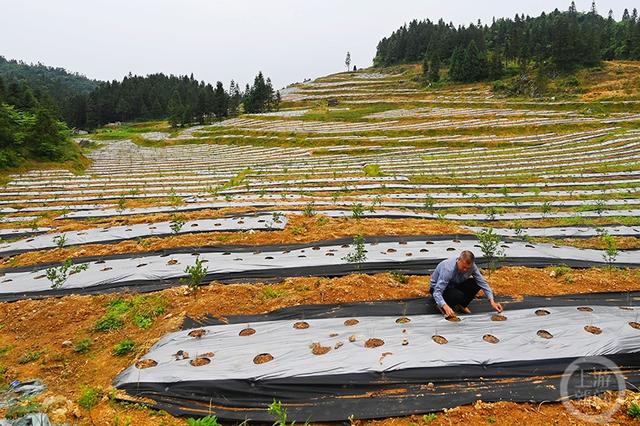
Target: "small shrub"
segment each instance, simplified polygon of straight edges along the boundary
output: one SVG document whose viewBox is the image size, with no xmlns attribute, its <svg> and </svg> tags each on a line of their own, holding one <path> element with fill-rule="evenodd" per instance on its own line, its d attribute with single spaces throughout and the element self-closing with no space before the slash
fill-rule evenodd
<svg viewBox="0 0 640 426">
<path fill-rule="evenodd" d="M 381 195 L 376 195 L 371 205 L 368 210 L 372 213 L 375 213 L 376 206 L 378 206 L 382 205 L 382 199 Z"/>
<path fill-rule="evenodd" d="M 51 283 L 51 288 L 54 289 L 60 288 L 66 281 L 68 278 L 68 276 L 88 269 L 88 264 L 83 264 L 73 265 L 72 259 L 67 259 L 61 266 L 48 268 L 45 272 L 47 278 Z"/>
<path fill-rule="evenodd" d="M 90 410 L 98 403 L 101 398 L 103 393 L 101 389 L 96 387 L 87 386 L 83 386 L 81 395 L 78 401 L 78 405 L 85 409 Z"/>
<path fill-rule="evenodd" d="M 500 236 L 494 233 L 493 228 L 485 229 L 476 235 L 480 243 L 480 247 L 484 257 L 487 262 L 490 271 L 494 271 L 497 267 L 498 260 L 503 257 L 505 254 L 504 250 L 500 248 L 501 240 Z"/>
<path fill-rule="evenodd" d="M 124 195 L 121 195 L 121 196 L 118 201 L 118 204 L 117 211 L 121 213 L 125 210 L 127 202 L 127 201 Z"/>
<path fill-rule="evenodd" d="M 174 188 L 172 188 L 169 193 L 169 201 L 171 206 L 176 207 L 180 206 L 184 203 L 184 199 L 180 196 L 178 196 Z"/>
<path fill-rule="evenodd" d="M 170 223 L 170 228 L 172 232 L 173 235 L 177 235 L 181 230 L 184 226 L 186 222 L 185 221 L 182 217 L 175 215 L 173 215 L 171 220 Z"/>
<path fill-rule="evenodd" d="M 408 277 L 405 275 L 397 271 L 392 271 L 391 274 L 392 278 L 401 284 L 407 284 L 408 282 Z"/>
<path fill-rule="evenodd" d="M 491 206 L 484 209 L 484 213 L 487 215 L 488 219 L 492 221 L 495 220 L 496 214 L 498 214 L 498 209 L 495 207 Z"/>
<path fill-rule="evenodd" d="M 355 203 L 357 204 L 353 204 L 351 208 L 352 216 L 353 219 L 360 219 L 364 215 L 365 209 L 362 203 Z"/>
<path fill-rule="evenodd" d="M 81 354 L 85 354 L 89 352 L 91 348 L 92 344 L 92 340 L 89 338 L 83 338 L 76 343 L 74 347 L 74 352 Z"/>
<path fill-rule="evenodd" d="M 62 248 L 65 246 L 67 239 L 66 234 L 62 234 L 53 238 L 53 242 L 55 243 L 58 248 Z"/>
<path fill-rule="evenodd" d="M 616 260 L 619 253 L 616 239 L 605 230 L 600 227 L 597 231 L 599 234 L 601 240 L 605 247 L 605 250 L 603 254 L 603 258 L 609 267 L 609 268 L 613 268 Z"/>
<path fill-rule="evenodd" d="M 435 203 L 435 201 L 433 197 L 429 195 L 427 195 L 424 200 L 424 206 L 426 210 L 430 212 L 433 211 Z"/>
<path fill-rule="evenodd" d="M 362 263 L 366 261 L 367 255 L 366 257 L 365 243 L 364 239 L 362 235 L 358 235 L 354 237 L 352 245 L 353 249 L 354 250 L 342 258 L 342 260 L 348 263 Z"/>
<path fill-rule="evenodd" d="M 21 364 L 25 364 L 30 363 L 36 361 L 41 357 L 42 353 L 41 351 L 30 351 L 25 354 L 18 359 L 18 363 Z"/>
<path fill-rule="evenodd" d="M 303 215 L 306 217 L 311 217 L 315 215 L 316 213 L 315 208 L 315 204 L 314 202 L 310 202 L 306 204 L 303 211 Z"/>
<path fill-rule="evenodd" d="M 216 416 L 208 416 L 201 418 L 197 419 L 191 418 L 187 419 L 187 425 L 190 426 L 221 426 Z"/>
<path fill-rule="evenodd" d="M 134 349 L 135 343 L 129 339 L 125 339 L 117 343 L 113 348 L 112 354 L 116 356 L 123 356 L 129 353 Z"/>
<path fill-rule="evenodd" d="M 518 220 L 514 222 L 514 231 L 517 238 L 528 242 L 531 240 L 530 236 L 526 233 L 522 227 L 522 222 Z"/>
<path fill-rule="evenodd" d="M 605 247 L 605 251 L 602 256 L 609 267 L 612 268 L 615 263 L 618 256 L 618 244 L 613 236 L 606 232 L 600 237 Z"/>
<path fill-rule="evenodd" d="M 195 293 L 200 285 L 201 285 L 202 281 L 206 276 L 208 272 L 208 268 L 203 266 L 205 262 L 196 257 L 194 265 L 187 266 L 184 271 L 186 273 L 189 275 L 186 279 L 186 281 L 191 291 Z"/>
</svg>

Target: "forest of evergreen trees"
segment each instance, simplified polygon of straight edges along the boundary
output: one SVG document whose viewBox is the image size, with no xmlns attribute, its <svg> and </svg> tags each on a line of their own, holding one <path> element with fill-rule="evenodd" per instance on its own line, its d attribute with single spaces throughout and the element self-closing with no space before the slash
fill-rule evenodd
<svg viewBox="0 0 640 426">
<path fill-rule="evenodd" d="M 195 80 L 193 76 L 167 76 L 160 73 L 143 77 L 128 75 L 122 81 L 102 82 L 91 80 L 78 74 L 69 73 L 63 69 L 30 64 L 13 60 L 9 61 L 0 56 L 0 170 L 18 166 L 31 159 L 46 161 L 64 161 L 79 158 L 79 150 L 71 141 L 69 128 L 90 129 L 112 122 L 157 119 L 168 119 L 173 127 L 196 123 L 204 123 L 245 112 L 256 113 L 274 110 L 279 107 L 280 93 L 274 90 L 270 79 L 265 79 L 261 72 L 256 76 L 252 85 L 247 84 L 243 91 L 233 80 L 228 91 L 220 81 L 215 86 Z"/>
<path fill-rule="evenodd" d="M 169 119 L 172 125 L 177 126 L 192 123 L 205 123 L 213 119 L 237 115 L 243 107 L 247 113 L 263 112 L 277 109 L 280 102 L 280 93 L 274 90 L 270 80 L 259 73 L 255 78 L 253 85 L 246 85 L 244 91 L 234 80 L 227 91 L 220 81 L 215 86 L 195 80 L 193 76 L 168 76 L 161 73 L 142 77 L 129 74 L 122 81 L 102 82 L 89 79 L 81 75 L 68 72 L 61 68 L 48 67 L 41 64 L 28 64 L 0 56 L 0 73 L 9 89 L 24 85 L 29 88 L 30 92 L 56 116 L 73 128 L 90 129 L 111 122 L 156 119 Z"/>
<path fill-rule="evenodd" d="M 143 120 L 168 118 L 172 126 L 179 126 L 194 123 L 204 124 L 212 120 L 237 115 L 242 103 L 245 112 L 263 112 L 278 108 L 281 96 L 273 88 L 269 79 L 264 79 L 262 72 L 257 75 L 252 86 L 247 85 L 243 93 L 238 85 L 232 80 L 228 92 L 220 81 L 215 86 L 195 80 L 193 76 L 167 76 L 161 73 L 144 76 L 127 75 L 121 82 L 117 81 L 103 83 L 85 97 L 81 96 L 77 97 L 73 108 L 73 115 L 67 118 L 72 126 L 82 128 L 93 128 L 110 122 Z"/>
<path fill-rule="evenodd" d="M 0 74 L 6 82 L 15 81 L 25 81 L 34 93 L 47 92 L 52 103 L 56 108 L 58 116 L 66 122 L 70 122 L 74 114 L 73 109 L 77 102 L 77 97 L 85 97 L 101 83 L 98 81 L 89 79 L 83 75 L 67 72 L 64 68 L 46 66 L 40 63 L 34 64 L 28 64 L 24 62 L 15 60 L 8 60 L 0 55 Z"/>
<path fill-rule="evenodd" d="M 578 12 L 573 1 L 567 11 L 555 11 L 534 18 L 517 14 L 514 19 L 495 19 L 491 25 L 481 24 L 455 27 L 452 23 L 446 23 L 441 19 L 436 23 L 429 20 L 419 21 L 415 20 L 401 27 L 389 37 L 381 40 L 378 45 L 374 65 L 379 66 L 425 61 L 425 77 L 439 78 L 438 72 L 429 64 L 442 62 L 449 66 L 449 77 L 455 81 L 474 81 L 500 77 L 504 65 L 508 63 L 517 64 L 523 69 L 530 65 L 552 67 L 560 71 L 569 71 L 580 67 L 595 65 L 602 60 L 640 60 L 640 21 L 636 8 L 630 13 L 626 9 L 620 21 L 615 20 L 610 10 L 606 19 L 598 13 L 594 2 L 589 12 Z"/>
<path fill-rule="evenodd" d="M 20 166 L 26 159 L 34 159 L 46 161 L 64 161 L 78 158 L 80 152 L 70 140 L 68 127 L 57 118 L 57 111 L 48 92 L 41 89 L 34 89 L 23 80 L 19 81 L 15 80 L 7 81 L 0 76 L 0 169 Z"/>
</svg>

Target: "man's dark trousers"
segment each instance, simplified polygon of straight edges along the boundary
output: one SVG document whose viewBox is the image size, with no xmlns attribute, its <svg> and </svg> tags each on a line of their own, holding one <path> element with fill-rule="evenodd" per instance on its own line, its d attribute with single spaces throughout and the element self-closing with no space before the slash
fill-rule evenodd
<svg viewBox="0 0 640 426">
<path fill-rule="evenodd" d="M 443 297 L 447 305 L 454 309 L 457 306 L 467 307 L 479 292 L 480 288 L 474 278 L 470 278 L 459 284 L 449 283 L 443 292 Z M 430 292 L 433 296 L 433 288 L 430 288 Z"/>
</svg>

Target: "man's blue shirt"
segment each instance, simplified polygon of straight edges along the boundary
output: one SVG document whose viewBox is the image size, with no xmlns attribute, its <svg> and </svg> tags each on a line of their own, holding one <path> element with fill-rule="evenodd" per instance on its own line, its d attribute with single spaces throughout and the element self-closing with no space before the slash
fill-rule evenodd
<svg viewBox="0 0 640 426">
<path fill-rule="evenodd" d="M 459 271 L 456 265 L 458 257 L 456 256 L 440 262 L 431 276 L 430 285 L 433 290 L 433 297 L 438 306 L 442 307 L 445 303 L 443 296 L 444 291 L 450 283 L 459 284 L 465 281 L 471 277 L 475 278 L 476 282 L 483 290 L 486 296 L 489 300 L 493 300 L 493 293 L 489 285 L 477 267 L 474 263 L 468 273 L 463 273 Z"/>
</svg>

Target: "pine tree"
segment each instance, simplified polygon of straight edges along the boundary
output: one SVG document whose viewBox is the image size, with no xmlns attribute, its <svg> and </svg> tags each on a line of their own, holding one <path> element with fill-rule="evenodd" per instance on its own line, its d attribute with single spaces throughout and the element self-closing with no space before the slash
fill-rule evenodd
<svg viewBox="0 0 640 426">
<path fill-rule="evenodd" d="M 488 59 L 488 75 L 489 79 L 494 80 L 500 79 L 504 74 L 504 68 L 501 56 L 496 53 L 491 53 Z"/>
<path fill-rule="evenodd" d="M 282 99 L 281 96 L 279 89 L 276 93 L 275 97 L 275 101 L 274 110 L 278 111 L 279 110 Z"/>
<path fill-rule="evenodd" d="M 34 124 L 26 138 L 26 142 L 32 147 L 33 154 L 38 158 L 45 160 L 51 160 L 55 161 L 65 159 L 66 137 L 61 128 L 61 123 L 57 120 L 52 112 L 45 108 L 38 108 L 35 113 L 36 119 Z"/>
<path fill-rule="evenodd" d="M 572 1 L 570 5 L 569 10 L 570 13 L 575 14 L 577 13 L 577 9 L 575 3 L 575 1 Z"/>
<path fill-rule="evenodd" d="M 450 59 L 449 72 L 449 78 L 454 81 L 464 81 L 463 60 L 464 62 L 464 51 L 460 47 L 456 47 Z"/>
<path fill-rule="evenodd" d="M 116 106 L 116 110 L 115 112 L 118 118 L 118 121 L 127 121 L 130 117 L 130 112 L 131 106 L 128 101 L 125 97 L 120 97 Z"/>
<path fill-rule="evenodd" d="M 426 82 L 430 80 L 429 75 L 429 57 L 426 53 L 423 58 L 422 65 L 422 74 L 423 78 Z"/>
<path fill-rule="evenodd" d="M 479 50 L 474 40 L 471 41 L 465 51 L 464 60 L 465 76 L 464 81 L 470 82 L 479 81 L 488 78 L 488 64 L 486 54 L 486 52 Z"/>
<path fill-rule="evenodd" d="M 263 75 L 260 71 L 254 80 L 254 84 L 250 87 L 247 85 L 243 99 L 244 111 L 248 113 L 259 113 L 272 110 L 276 107 L 276 95 L 273 89 L 271 81 L 268 77 L 266 82 Z"/>
<path fill-rule="evenodd" d="M 440 71 L 441 65 L 439 57 L 437 54 L 434 54 L 431 59 L 430 63 L 429 64 L 429 75 L 428 77 L 430 82 L 438 82 L 440 79 Z"/>
<path fill-rule="evenodd" d="M 213 112 L 217 118 L 222 118 L 228 116 L 229 102 L 229 96 L 225 90 L 223 86 L 222 82 L 218 81 L 215 89 L 213 95 Z"/>
<path fill-rule="evenodd" d="M 184 110 L 180 95 L 177 89 L 175 89 L 171 96 L 168 103 L 167 110 L 168 115 L 170 124 L 173 128 L 181 124 L 183 118 Z"/>
<path fill-rule="evenodd" d="M 242 99 L 242 95 L 240 92 L 239 84 L 238 86 L 232 79 L 230 86 L 229 93 L 229 99 L 228 116 L 234 116 L 238 115 L 239 111 L 239 107 L 241 103 Z"/>
</svg>

